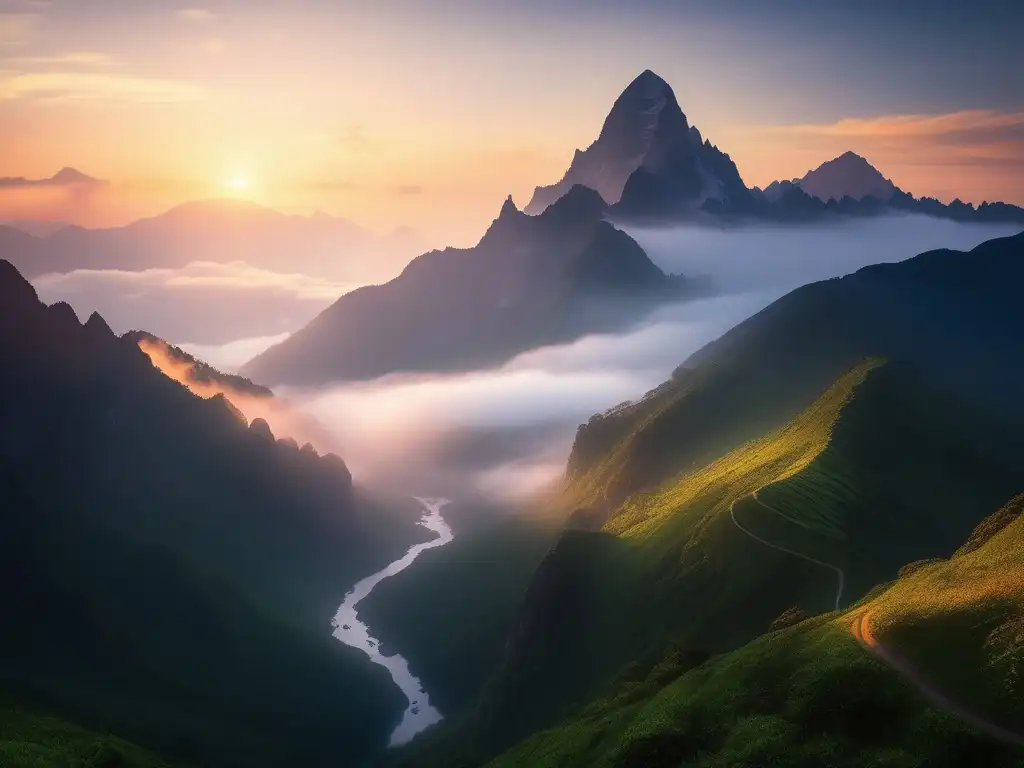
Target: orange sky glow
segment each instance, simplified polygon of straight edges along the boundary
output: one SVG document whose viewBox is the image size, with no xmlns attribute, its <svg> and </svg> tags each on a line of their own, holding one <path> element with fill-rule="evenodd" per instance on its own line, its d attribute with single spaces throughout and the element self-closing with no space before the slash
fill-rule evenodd
<svg viewBox="0 0 1024 768">
<path fill-rule="evenodd" d="M 771 100 L 751 78 L 744 62 L 725 61 L 711 74 L 698 66 L 707 46 L 732 44 L 739 33 L 710 21 L 693 22 L 671 46 L 657 37 L 669 33 L 647 27 L 625 30 L 641 43 L 606 57 L 622 27 L 595 23 L 583 32 L 560 28 L 558 45 L 542 31 L 523 32 L 514 50 L 497 48 L 487 35 L 431 28 L 431 18 L 378 14 L 356 5 L 331 22 L 258 4 L 231 4 L 232 11 L 158 3 L 141 22 L 125 14 L 62 20 L 55 4 L 0 0 L 0 177 L 46 178 L 66 165 L 110 182 L 92 187 L 0 187 L 0 220 L 44 219 L 107 227 L 158 214 L 183 200 L 236 196 L 296 214 L 323 210 L 380 231 L 409 225 L 437 244 L 473 243 L 509 193 L 523 206 L 536 186 L 558 180 L 576 149 L 593 141 L 614 98 L 636 73 L 649 66 L 670 81 L 690 121 L 736 161 L 748 186 L 798 176 L 849 149 L 863 155 L 904 190 L 941 199 L 1024 201 L 1024 111 L 970 108 L 923 112 L 869 111 L 851 95 L 857 114 L 844 117 L 844 100 L 833 97 L 828 111 L 791 110 L 798 97 Z M 576 66 L 558 66 L 566 47 L 576 47 Z"/>
</svg>

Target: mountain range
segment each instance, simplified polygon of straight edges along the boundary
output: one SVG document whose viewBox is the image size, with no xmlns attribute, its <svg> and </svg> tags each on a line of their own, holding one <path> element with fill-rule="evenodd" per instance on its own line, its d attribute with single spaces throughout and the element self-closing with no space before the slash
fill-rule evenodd
<svg viewBox="0 0 1024 768">
<path fill-rule="evenodd" d="M 528 348 L 570 340 L 588 333 L 619 328 L 637 319 L 659 302 L 684 299 L 708 290 L 702 281 L 663 273 L 633 239 L 604 220 L 607 204 L 596 191 L 578 184 L 541 214 L 532 217 L 518 210 L 510 197 L 475 248 L 432 251 L 414 259 L 398 277 L 383 285 L 363 287 L 343 296 L 305 327 L 244 365 L 241 373 L 259 382 L 307 385 L 347 379 L 367 379 L 398 371 L 445 371 L 500 364 Z"/>
<path fill-rule="evenodd" d="M 596 189 L 611 205 L 610 220 L 626 223 L 666 223 L 682 220 L 697 221 L 720 218 L 742 221 L 752 219 L 798 221 L 830 215 L 876 215 L 888 212 L 913 212 L 964 221 L 1000 221 L 1024 223 L 1024 209 L 1004 203 L 984 203 L 978 207 L 956 200 L 947 205 L 930 198 L 917 198 L 899 189 L 861 157 L 849 151 L 807 173 L 802 179 L 774 182 L 762 190 L 746 186 L 734 161 L 689 123 L 667 81 L 647 69 L 628 85 L 613 105 L 596 140 L 586 150 L 577 150 L 563 178 L 554 185 L 537 187 L 525 211 L 538 214 L 577 183 Z"/>
<path fill-rule="evenodd" d="M 142 219 L 120 228 L 88 229 L 76 226 L 43 229 L 40 237 L 15 226 L 0 226 L 0 252 L 27 277 L 85 269 L 115 269 L 132 271 L 179 268 L 196 261 L 224 262 L 239 261 L 268 270 L 363 282 L 391 275 L 420 248 L 417 236 L 403 227 L 386 236 L 375 235 L 346 220 L 320 213 L 308 217 L 285 214 L 251 202 L 227 199 L 184 203 L 156 217 Z M 39 233 L 39 227 L 26 227 Z"/>
</svg>

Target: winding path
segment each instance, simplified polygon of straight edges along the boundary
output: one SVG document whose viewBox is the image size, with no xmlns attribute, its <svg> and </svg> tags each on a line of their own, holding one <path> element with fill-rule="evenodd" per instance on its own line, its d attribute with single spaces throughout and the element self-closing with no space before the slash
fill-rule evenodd
<svg viewBox="0 0 1024 768">
<path fill-rule="evenodd" d="M 935 706 L 958 717 L 976 729 L 1002 742 L 1024 747 L 1024 736 L 1008 730 L 984 718 L 948 696 L 927 679 L 905 658 L 891 647 L 882 643 L 874 633 L 869 620 L 873 612 L 869 609 L 855 617 L 851 626 L 851 632 L 860 645 L 911 683 Z M 749 497 L 766 509 L 786 519 L 791 520 L 780 511 L 765 503 L 758 496 L 759 489 L 730 503 L 730 516 L 734 525 L 747 535 L 763 545 L 830 569 L 838 575 L 838 586 L 834 609 L 839 610 L 845 583 L 845 572 L 836 566 L 765 540 L 742 525 L 736 518 L 734 509 L 737 502 Z"/>
<path fill-rule="evenodd" d="M 750 494 L 735 500 L 730 505 L 730 516 L 735 526 L 745 534 L 769 548 L 784 552 L 820 566 L 828 568 L 836 573 L 838 578 L 838 586 L 834 606 L 834 610 L 839 610 L 846 579 L 844 571 L 835 565 L 825 562 L 768 541 L 754 533 L 744 526 L 736 519 L 734 507 L 737 502 L 749 497 L 761 506 L 785 519 L 790 520 L 787 516 L 760 500 L 758 493 L 762 488 L 758 488 Z"/>
<path fill-rule="evenodd" d="M 951 698 L 922 676 L 917 668 L 890 646 L 883 644 L 874 633 L 869 620 L 874 610 L 869 609 L 854 618 L 851 628 L 852 633 L 860 645 L 909 681 L 935 706 L 960 718 L 976 729 L 1000 741 L 1024 747 L 1024 736 L 1010 731 L 982 717 Z"/>
</svg>

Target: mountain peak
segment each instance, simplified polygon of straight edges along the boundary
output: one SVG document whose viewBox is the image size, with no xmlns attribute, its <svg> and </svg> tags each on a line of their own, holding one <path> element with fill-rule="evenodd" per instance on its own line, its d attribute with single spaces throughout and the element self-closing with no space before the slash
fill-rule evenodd
<svg viewBox="0 0 1024 768">
<path fill-rule="evenodd" d="M 631 89 L 642 89 L 648 92 L 655 91 L 663 91 L 671 93 L 672 89 L 668 82 L 650 69 L 646 69 L 634 79 L 626 89 L 626 93 Z"/>
<path fill-rule="evenodd" d="M 837 157 L 821 164 L 797 182 L 805 192 L 826 202 L 830 199 L 840 200 L 847 196 L 857 200 L 870 196 L 887 203 L 892 197 L 896 189 L 891 181 L 886 178 L 865 158 L 852 151 L 847 151 Z"/>
<path fill-rule="evenodd" d="M 31 307 L 39 303 L 38 296 L 34 288 L 22 275 L 14 265 L 4 259 L 0 259 L 0 311 L 21 311 L 26 307 Z"/>
<path fill-rule="evenodd" d="M 62 184 L 85 183 L 96 183 L 98 180 L 71 167 L 64 167 L 51 178 L 51 181 Z"/>
<path fill-rule="evenodd" d="M 98 312 L 94 311 L 87 320 L 84 326 L 88 331 L 99 337 L 106 338 L 114 338 L 115 335 L 105 320 Z"/>
<path fill-rule="evenodd" d="M 521 213 L 515 204 L 511 195 L 508 195 L 502 206 L 498 218 L 505 218 Z"/>
<path fill-rule="evenodd" d="M 589 218 L 600 216 L 607 207 L 607 203 L 599 192 L 583 184 L 574 184 L 567 193 L 557 200 L 544 213 L 560 216 L 563 212 L 574 217 Z"/>
</svg>

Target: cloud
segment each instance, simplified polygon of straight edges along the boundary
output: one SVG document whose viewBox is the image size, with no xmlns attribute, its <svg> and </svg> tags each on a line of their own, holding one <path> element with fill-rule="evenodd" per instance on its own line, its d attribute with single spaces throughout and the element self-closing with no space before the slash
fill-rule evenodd
<svg viewBox="0 0 1024 768">
<path fill-rule="evenodd" d="M 184 351 L 224 372 L 235 372 L 245 363 L 270 347 L 286 340 L 290 334 L 283 333 L 275 335 L 240 339 L 221 345 L 198 344 L 185 342 L 179 345 Z"/>
<path fill-rule="evenodd" d="M 28 13 L 8 13 L 0 12 L 0 44 L 14 45 L 26 42 L 34 28 L 39 18 L 38 14 Z"/>
<path fill-rule="evenodd" d="M 177 11 L 177 16 L 181 19 L 191 22 L 202 23 L 207 23 L 216 19 L 216 14 L 206 9 L 200 8 L 184 8 Z"/>
<path fill-rule="evenodd" d="M 355 288 L 358 284 L 325 280 L 297 274 L 282 274 L 236 262 L 227 263 L 197 262 L 178 269 L 150 269 L 136 272 L 119 270 L 77 270 L 70 273 L 43 275 L 32 282 L 45 302 L 67 301 L 82 318 L 98 310 L 116 332 L 141 328 L 179 344 L 188 343 L 212 346 L 292 332 L 306 324 L 343 293 Z M 224 354 L 230 357 L 237 351 L 227 350 Z"/>
<path fill-rule="evenodd" d="M 110 66 L 117 62 L 112 56 L 104 53 L 92 51 L 77 51 L 60 54 L 33 56 L 10 57 L 3 60 L 4 64 L 16 67 L 31 67 L 39 65 L 98 66 Z"/>
<path fill-rule="evenodd" d="M 867 118 L 850 118 L 823 125 L 800 125 L 781 127 L 781 131 L 805 140 L 816 140 L 833 144 L 837 141 L 844 141 L 850 146 L 893 158 L 902 164 L 942 166 L 989 166 L 1007 170 L 1024 168 L 1024 112 L 1001 112 L 990 110 L 969 110 L 935 115 L 890 115 Z"/>
<path fill-rule="evenodd" d="M 792 228 L 777 226 L 723 231 L 696 227 L 630 231 L 662 267 L 690 274 L 710 274 L 724 292 L 708 299 L 665 306 L 625 333 L 587 336 L 572 343 L 532 350 L 495 369 L 452 374 L 392 375 L 375 381 L 337 385 L 314 390 L 281 390 L 287 398 L 333 432 L 345 459 L 360 482 L 384 484 L 414 493 L 449 495 L 480 493 L 517 497 L 560 482 L 577 425 L 596 413 L 641 396 L 667 379 L 672 370 L 696 350 L 799 285 L 848 273 L 870 263 L 901 260 L 937 246 L 967 248 L 1013 230 L 1009 227 L 966 225 L 914 216 L 852 221 L 849 225 Z"/>
<path fill-rule="evenodd" d="M 425 188 L 420 185 L 400 185 L 395 188 L 397 194 L 405 196 L 421 195 L 425 192 Z"/>
<path fill-rule="evenodd" d="M 968 135 L 972 133 L 1011 128 L 1019 129 L 1024 123 L 1024 112 L 1007 113 L 988 110 L 968 110 L 952 113 L 924 115 L 886 115 L 867 118 L 845 118 L 831 124 L 812 124 L 785 126 L 783 130 L 804 134 L 850 137 L 862 136 L 877 137 L 927 137 L 957 135 Z"/>
<path fill-rule="evenodd" d="M 38 278 L 37 285 L 52 289 L 62 288 L 68 292 L 76 292 L 92 281 L 116 282 L 139 287 L 217 289 L 245 291 L 259 291 L 272 290 L 304 300 L 332 301 L 359 284 L 337 282 L 297 273 L 280 273 L 252 266 L 240 261 L 224 262 L 194 262 L 180 269 L 156 268 L 139 271 L 82 269 L 62 274 L 45 275 Z"/>
<path fill-rule="evenodd" d="M 191 101 L 203 98 L 204 92 L 199 86 L 178 80 L 72 72 L 9 73 L 6 77 L 0 77 L 0 99 L 77 100 L 105 100 L 150 103 L 162 103 Z"/>
</svg>

